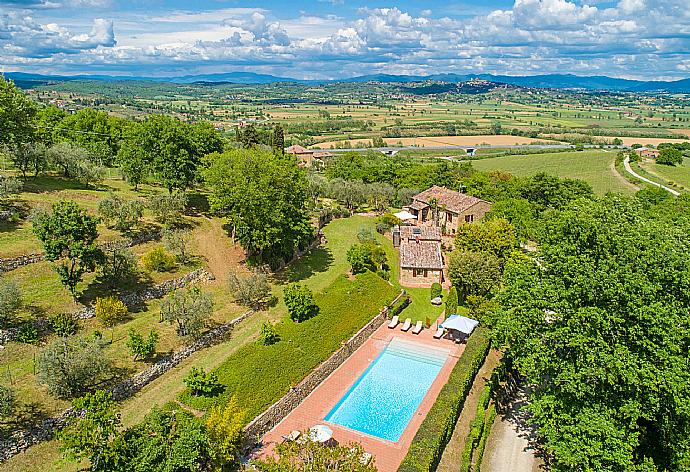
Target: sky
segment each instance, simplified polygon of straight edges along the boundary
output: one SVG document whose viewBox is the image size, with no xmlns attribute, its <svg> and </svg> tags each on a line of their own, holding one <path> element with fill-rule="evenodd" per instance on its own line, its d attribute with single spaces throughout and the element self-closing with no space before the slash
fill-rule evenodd
<svg viewBox="0 0 690 472">
<path fill-rule="evenodd" d="M 98 74 L 140 76 L 177 76 L 242 71 L 305 79 L 335 79 L 377 73 L 426 75 L 438 73 L 528 75 L 558 73 L 607 76 L 649 80 L 672 80 L 690 77 L 690 0 L 326 0 L 167 1 L 151 0 L 127 1 L 107 0 L 0 0 L 0 72 L 18 71 L 47 74 Z"/>
</svg>

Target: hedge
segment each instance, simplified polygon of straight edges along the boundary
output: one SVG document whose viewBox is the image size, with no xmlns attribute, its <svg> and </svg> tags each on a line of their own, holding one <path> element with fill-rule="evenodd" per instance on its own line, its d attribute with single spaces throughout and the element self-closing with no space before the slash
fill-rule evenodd
<svg viewBox="0 0 690 472">
<path fill-rule="evenodd" d="M 340 277 L 324 291 L 313 296 L 320 309 L 319 314 L 301 323 L 295 323 L 286 317 L 273 327 L 281 340 L 271 345 L 248 343 L 241 347 L 228 357 L 215 371 L 219 382 L 225 388 L 222 394 L 211 397 L 194 397 L 187 389 L 178 397 L 183 403 L 197 409 L 205 411 L 216 405 L 224 405 L 233 395 L 247 412 L 247 418 L 251 419 L 280 398 L 334 352 L 377 314 L 384 304 L 392 302 L 399 290 L 372 272 L 358 275 L 352 282 L 345 276 Z"/>
<path fill-rule="evenodd" d="M 472 456 L 473 452 L 477 447 L 479 443 L 483 438 L 483 434 L 485 426 L 486 409 L 490 401 L 491 390 L 491 386 L 486 386 L 480 396 L 475 417 L 472 421 L 470 427 L 470 431 L 466 439 L 461 461 L 460 472 L 469 472 L 472 464 Z"/>
<path fill-rule="evenodd" d="M 463 353 L 451 373 L 449 378 L 416 434 L 405 458 L 399 468 L 397 472 L 430 472 L 435 471 L 444 450 L 451 436 L 454 427 L 476 375 L 483 364 L 490 347 L 489 329 L 485 327 L 479 327 L 469 339 Z"/>
<path fill-rule="evenodd" d="M 390 309 L 389 314 L 390 317 L 396 316 L 400 314 L 406 307 L 410 305 L 411 301 L 410 297 L 408 296 L 404 296 Z"/>
<path fill-rule="evenodd" d="M 487 418 L 484 424 L 484 427 L 480 441 L 477 447 L 477 458 L 475 468 L 475 472 L 480 472 L 483 458 L 483 455 L 488 437 L 492 426 L 494 422 L 497 415 L 497 413 L 494 403 L 489 408 Z"/>
</svg>

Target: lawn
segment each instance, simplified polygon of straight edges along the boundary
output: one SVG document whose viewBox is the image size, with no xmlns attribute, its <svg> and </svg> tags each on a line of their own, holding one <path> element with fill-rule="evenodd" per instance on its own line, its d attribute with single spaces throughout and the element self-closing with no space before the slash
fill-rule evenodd
<svg viewBox="0 0 690 472">
<path fill-rule="evenodd" d="M 690 158 L 685 158 L 682 165 L 676 166 L 670 166 L 658 164 L 654 162 L 647 162 L 647 161 L 640 163 L 640 167 L 648 173 L 655 177 L 663 183 L 680 187 L 686 191 L 690 191 Z"/>
<path fill-rule="evenodd" d="M 612 152 L 598 151 L 566 152 L 523 155 L 517 155 L 476 160 L 472 161 L 472 165 L 478 170 L 483 171 L 503 170 L 518 176 L 529 176 L 540 172 L 544 172 L 564 178 L 577 178 L 588 182 L 597 194 L 603 194 L 607 192 L 615 192 L 628 193 L 632 191 L 625 181 L 613 169 L 616 154 Z"/>
</svg>

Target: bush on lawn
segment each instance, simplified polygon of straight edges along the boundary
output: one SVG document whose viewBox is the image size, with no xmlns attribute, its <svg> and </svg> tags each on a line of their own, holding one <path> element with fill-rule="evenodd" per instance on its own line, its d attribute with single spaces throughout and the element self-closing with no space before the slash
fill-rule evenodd
<svg viewBox="0 0 690 472">
<path fill-rule="evenodd" d="M 284 291 L 284 301 L 291 319 L 296 322 L 301 322 L 313 317 L 318 313 L 318 307 L 314 302 L 312 291 L 306 286 L 298 284 L 289 284 Z"/>
<path fill-rule="evenodd" d="M 458 308 L 458 295 L 457 290 L 453 285 L 449 291 L 445 301 L 445 316 L 447 317 L 453 314 L 457 314 Z"/>
<path fill-rule="evenodd" d="M 220 386 L 216 374 L 212 372 L 207 373 L 203 368 L 192 367 L 188 375 L 185 377 L 184 382 L 193 395 L 197 396 L 202 395 L 212 395 Z"/>
<path fill-rule="evenodd" d="M 276 331 L 274 325 L 268 322 L 264 322 L 260 329 L 260 334 L 258 340 L 259 343 L 268 346 L 277 343 L 280 339 L 280 337 Z"/>
<path fill-rule="evenodd" d="M 442 287 L 440 283 L 433 283 L 431 287 L 430 294 L 430 299 L 434 300 L 432 299 L 443 296 L 442 295 Z"/>
<path fill-rule="evenodd" d="M 54 333 L 62 337 L 66 337 L 72 335 L 76 333 L 78 329 L 78 325 L 72 314 L 68 313 L 58 313 L 60 314 L 53 315 L 50 319 L 50 325 Z"/>
<path fill-rule="evenodd" d="M 450 375 L 448 381 L 441 391 L 433 406 L 422 423 L 414 438 L 406 456 L 397 472 L 430 472 L 435 471 L 444 450 L 452 434 L 453 429 L 477 373 L 483 364 L 490 347 L 490 340 L 488 328 L 480 327 L 470 336 L 465 349 Z"/>
<path fill-rule="evenodd" d="M 176 260 L 174 256 L 169 253 L 162 247 L 156 247 L 142 256 L 142 264 L 147 271 L 152 272 L 154 271 L 159 272 L 165 272 L 170 271 L 175 268 Z"/>
</svg>

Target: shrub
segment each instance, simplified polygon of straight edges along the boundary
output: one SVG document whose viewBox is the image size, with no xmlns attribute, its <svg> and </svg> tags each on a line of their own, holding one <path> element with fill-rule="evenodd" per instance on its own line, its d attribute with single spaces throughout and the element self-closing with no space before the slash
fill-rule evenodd
<svg viewBox="0 0 690 472">
<path fill-rule="evenodd" d="M 453 369 L 448 381 L 439 394 L 437 399 L 422 423 L 414 438 L 406 456 L 397 472 L 430 472 L 435 470 L 439 462 L 444 449 L 450 438 L 455 424 L 477 373 L 483 364 L 489 350 L 490 342 L 489 334 L 487 328 L 479 327 L 469 339 L 465 350 Z"/>
<path fill-rule="evenodd" d="M 267 322 L 263 322 L 261 326 L 260 333 L 258 340 L 259 344 L 262 344 L 267 346 L 274 344 L 280 340 L 278 333 L 277 333 L 273 324 Z"/>
<path fill-rule="evenodd" d="M 479 399 L 475 416 L 470 425 L 470 431 L 465 441 L 465 445 L 461 459 L 460 472 L 469 472 L 472 465 L 472 455 L 482 438 L 485 428 L 485 417 L 486 409 L 490 401 L 491 387 L 487 385 L 482 392 Z"/>
<path fill-rule="evenodd" d="M 499 303 L 495 300 L 486 298 L 481 296 L 474 296 L 472 295 L 467 297 L 467 305 L 469 309 L 469 316 L 480 321 L 484 324 L 490 327 L 494 325 L 497 314 L 500 307 Z"/>
<path fill-rule="evenodd" d="M 73 335 L 77 332 L 78 328 L 77 322 L 72 314 L 68 313 L 60 313 L 55 315 L 50 318 L 50 325 L 54 333 L 61 337 L 65 337 Z"/>
<path fill-rule="evenodd" d="M 211 457 L 220 470 L 227 470 L 238 464 L 240 455 L 244 444 L 244 428 L 246 413 L 244 410 L 240 409 L 235 398 L 231 398 L 224 407 L 218 406 L 213 407 L 209 413 L 205 424 L 209 439 Z"/>
<path fill-rule="evenodd" d="M 15 396 L 13 390 L 8 387 L 2 386 L 0 384 L 0 417 L 9 417 L 12 413 L 14 408 L 15 400 Z"/>
<path fill-rule="evenodd" d="M 188 375 L 185 377 L 184 382 L 194 396 L 205 395 L 212 395 L 220 386 L 216 374 L 213 372 L 206 373 L 203 368 L 192 367 Z"/>
<path fill-rule="evenodd" d="M 430 298 L 432 299 L 437 298 L 442 296 L 442 287 L 440 283 L 436 282 L 432 284 L 430 291 Z"/>
<path fill-rule="evenodd" d="M 368 271 L 376 272 L 380 270 L 387 270 L 387 256 L 384 249 L 377 243 L 375 239 L 371 239 L 351 246 L 347 253 L 347 259 L 351 266 L 352 273 L 356 275 Z"/>
<path fill-rule="evenodd" d="M 146 339 L 140 334 L 130 328 L 129 333 L 129 339 L 127 342 L 127 346 L 133 356 L 134 360 L 151 358 L 155 352 L 159 336 L 157 331 L 153 330 L 150 331 L 148 336 Z"/>
<path fill-rule="evenodd" d="M 105 326 L 111 328 L 124 319 L 128 313 L 128 309 L 124 302 L 113 296 L 109 296 L 104 298 L 97 298 L 96 301 L 95 314 L 99 321 Z"/>
<path fill-rule="evenodd" d="M 303 285 L 295 284 L 289 284 L 284 291 L 284 300 L 287 307 L 290 318 L 294 321 L 299 322 L 304 321 L 314 316 L 318 313 L 318 307 L 315 305 L 312 292 L 309 288 Z"/>
<path fill-rule="evenodd" d="M 156 247 L 143 255 L 141 260 L 142 264 L 147 271 L 166 272 L 175 268 L 175 257 L 167 252 L 163 247 Z"/>
<path fill-rule="evenodd" d="M 497 415 L 497 413 L 494 403 L 489 408 L 484 426 L 482 433 L 481 438 L 477 447 L 477 451 L 476 462 L 475 467 L 477 472 L 480 472 L 484 453 L 487 440 L 490 433 L 491 428 L 494 422 Z"/>
<path fill-rule="evenodd" d="M 16 282 L 0 279 L 0 327 L 2 327 L 13 321 L 14 316 L 21 307 L 22 305 L 22 294 Z"/>
<path fill-rule="evenodd" d="M 263 271 L 256 270 L 246 276 L 240 276 L 235 272 L 231 272 L 228 279 L 228 287 L 235 300 L 244 306 L 249 307 L 255 307 L 265 301 L 270 292 L 267 274 Z"/>
<path fill-rule="evenodd" d="M 388 212 L 381 216 L 377 220 L 377 232 L 384 233 L 392 228 L 393 226 L 400 225 L 402 221 L 391 212 Z"/>
<path fill-rule="evenodd" d="M 410 305 L 411 301 L 410 296 L 406 296 L 399 300 L 397 304 L 390 309 L 390 311 L 389 316 L 392 317 L 400 314 L 406 307 Z"/>
<path fill-rule="evenodd" d="M 43 349 L 37 357 L 37 373 L 39 382 L 46 385 L 50 393 L 59 397 L 73 397 L 96 385 L 102 380 L 102 376 L 109 370 L 110 362 L 103 348 L 101 341 L 93 338 L 77 337 L 58 338 Z"/>
<path fill-rule="evenodd" d="M 22 323 L 17 333 L 16 337 L 16 341 L 28 344 L 34 344 L 38 342 L 39 338 L 38 330 L 34 323 L 30 321 L 25 321 L 27 322 Z"/>
<path fill-rule="evenodd" d="M 453 285 L 449 291 L 446 297 L 445 304 L 445 313 L 447 317 L 453 314 L 457 314 L 458 302 L 458 295 L 457 290 Z"/>
<path fill-rule="evenodd" d="M 178 262 L 185 265 L 189 260 L 189 234 L 185 231 L 177 229 L 168 229 L 163 230 L 163 241 L 166 248 L 174 254 Z"/>
</svg>

